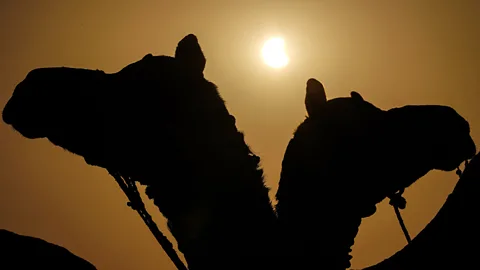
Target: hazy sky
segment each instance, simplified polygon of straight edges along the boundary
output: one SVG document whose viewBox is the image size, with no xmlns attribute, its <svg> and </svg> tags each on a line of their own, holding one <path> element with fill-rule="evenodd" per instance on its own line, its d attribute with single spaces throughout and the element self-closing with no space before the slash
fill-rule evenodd
<svg viewBox="0 0 480 270">
<path fill-rule="evenodd" d="M 205 77 L 218 85 L 230 111 L 237 119 L 238 127 L 246 133 L 247 142 L 262 159 L 268 185 L 272 187 L 272 196 L 276 192 L 283 153 L 295 127 L 305 118 L 304 97 L 306 80 L 313 76 L 324 83 L 328 98 L 348 95 L 351 90 L 359 91 L 365 98 L 383 109 L 410 104 L 442 104 L 452 106 L 470 122 L 474 139 L 480 142 L 480 1 L 407 0 L 403 1 L 383 0 L 279 1 L 182 1 L 20 0 L 0 0 L 0 102 L 2 109 L 16 85 L 34 68 L 58 66 L 79 67 L 115 72 L 149 53 L 173 55 L 177 42 L 188 33 L 196 33 L 207 59 Z M 144 269 L 175 269 L 138 215 L 126 206 L 126 198 L 106 170 L 86 165 L 83 159 L 54 146 L 46 140 L 27 140 L 1 122 L 0 127 L 0 228 L 41 238 L 63 246 L 91 262 L 100 270 Z M 354 247 L 353 267 L 358 268 L 373 264 L 402 248 L 406 242 L 392 208 L 384 201 L 374 216 L 363 222 Z M 405 192 L 409 205 L 402 213 L 411 235 L 415 236 L 436 214 L 457 181 L 455 173 L 433 172 Z M 273 70 L 262 63 L 260 52 L 264 39 L 274 35 L 283 35 L 291 62 L 284 70 Z M 163 231 L 167 231 L 159 211 L 149 202 L 150 212 Z"/>
</svg>

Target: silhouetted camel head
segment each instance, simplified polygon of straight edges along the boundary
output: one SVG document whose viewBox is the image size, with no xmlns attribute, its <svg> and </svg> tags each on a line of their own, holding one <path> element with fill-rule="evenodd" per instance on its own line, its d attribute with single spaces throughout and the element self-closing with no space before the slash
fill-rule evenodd
<svg viewBox="0 0 480 270">
<path fill-rule="evenodd" d="M 53 129 L 59 129 L 68 124 L 78 121 L 85 118 L 84 115 L 89 112 L 96 113 L 96 107 L 94 101 L 95 96 L 104 91 L 100 86 L 105 77 L 105 73 L 101 71 L 97 71 L 78 69 L 73 70 L 68 68 L 40 68 L 30 71 L 25 79 L 17 85 L 12 96 L 3 109 L 3 121 L 10 125 L 24 136 L 31 139 L 44 138 L 54 133 Z M 91 110 L 85 110 L 88 106 Z"/>
<path fill-rule="evenodd" d="M 158 176 L 151 180 L 153 172 L 162 175 L 163 180 L 184 189 L 193 188 L 189 192 L 195 193 L 199 192 L 193 179 L 198 179 L 200 175 L 213 177 L 212 173 L 225 174 L 220 165 L 239 157 L 253 157 L 240 132 L 236 129 L 234 117 L 230 115 L 214 84 L 206 80 L 203 75 L 206 60 L 195 35 L 188 35 L 179 42 L 174 57 L 148 55 L 115 73 L 107 74 L 102 71 L 70 68 L 41 68 L 33 70 L 18 85 L 3 111 L 3 120 L 27 138 L 47 138 L 56 145 L 84 157 L 87 163 L 115 170 L 121 168 L 122 172 L 147 184 L 151 181 L 159 181 Z M 166 188 L 162 197 L 169 199 L 175 192 Z M 176 183 L 170 179 L 183 179 Z"/>
<path fill-rule="evenodd" d="M 313 78 L 307 81 L 307 89 L 305 103 L 309 116 L 298 128 L 285 154 L 283 167 L 286 174 L 291 165 L 303 167 L 307 172 L 318 172 L 311 177 L 347 177 L 360 186 L 373 180 L 384 182 L 399 181 L 403 183 L 393 185 L 407 187 L 429 171 L 435 169 L 449 171 L 456 169 L 463 161 L 473 157 L 476 151 L 475 145 L 470 135 L 469 123 L 449 106 L 432 105 L 406 106 L 385 111 L 378 108 L 367 101 L 357 92 L 351 92 L 351 96 L 327 100 L 323 85 Z"/>
<path fill-rule="evenodd" d="M 408 105 L 403 107 L 391 109 L 387 111 L 387 130 L 395 141 L 400 142 L 400 146 L 395 147 L 392 149 L 397 149 L 401 146 L 405 150 L 412 151 L 409 153 L 414 155 L 420 152 L 422 157 L 435 169 L 446 171 L 451 171 L 457 168 L 461 162 L 471 158 L 476 154 L 476 147 L 470 135 L 470 130 L 469 123 L 452 108 L 447 106 L 433 105 Z"/>
<path fill-rule="evenodd" d="M 409 186 L 432 169 L 451 171 L 458 167 L 462 161 L 472 158 L 476 150 L 472 139 L 467 121 L 451 108 L 446 106 L 406 106 L 385 111 L 368 102 L 358 92 L 351 92 L 350 97 L 335 98 L 327 100 L 323 85 L 315 79 L 309 79 L 307 83 L 305 105 L 309 116 L 298 127 L 285 152 L 277 197 L 277 212 L 283 232 L 297 231 L 298 236 L 293 237 L 289 245 L 295 246 L 298 256 L 303 256 L 324 262 L 324 267 L 330 269 L 344 269 L 349 267 L 349 249 L 353 242 L 362 218 L 371 215 L 375 212 L 375 204 L 398 191 Z M 314 222 L 316 216 L 322 221 Z"/>
<path fill-rule="evenodd" d="M 28 139 L 47 138 L 54 144 L 85 158 L 87 163 L 116 171 L 147 186 L 146 193 L 168 220 L 172 233 L 178 241 L 180 248 L 190 259 L 192 255 L 207 254 L 206 258 L 212 258 L 222 252 L 231 256 L 265 253 L 261 244 L 246 249 L 254 240 L 269 236 L 275 217 L 263 179 L 263 172 L 259 166 L 259 158 L 251 152 L 244 140 L 243 134 L 237 130 L 234 117 L 230 115 L 215 85 L 204 78 L 205 58 L 195 35 L 188 35 L 178 43 L 174 57 L 148 55 L 115 73 L 107 74 L 102 71 L 68 68 L 41 68 L 31 71 L 17 87 L 3 110 L 3 120 Z"/>
<path fill-rule="evenodd" d="M 181 147 L 194 147 L 188 143 L 195 141 L 195 136 L 205 140 L 212 140 L 211 135 L 222 130 L 236 131 L 234 118 L 230 116 L 214 84 L 204 79 L 203 74 L 206 61 L 195 35 L 188 35 L 178 43 L 175 57 L 147 55 L 139 61 L 131 64 L 116 73 L 110 74 L 97 70 L 66 68 L 40 68 L 29 72 L 25 79 L 17 85 L 13 94 L 3 110 L 3 121 L 29 139 L 47 138 L 55 144 L 84 157 L 91 164 L 103 166 L 105 155 L 116 156 L 115 149 L 122 146 L 122 152 L 133 151 L 137 154 L 153 143 L 162 144 L 163 149 L 178 153 Z M 130 147 L 131 141 L 135 141 L 136 145 Z"/>
</svg>

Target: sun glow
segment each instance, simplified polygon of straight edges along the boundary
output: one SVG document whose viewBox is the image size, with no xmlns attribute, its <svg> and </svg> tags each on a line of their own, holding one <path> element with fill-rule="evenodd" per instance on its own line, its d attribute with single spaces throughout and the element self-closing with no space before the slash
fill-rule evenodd
<svg viewBox="0 0 480 270">
<path fill-rule="evenodd" d="M 264 62 L 269 66 L 276 69 L 282 68 L 286 66 L 289 62 L 289 58 L 285 51 L 285 43 L 284 39 L 276 37 L 277 38 L 272 38 L 266 41 L 262 49 L 262 54 Z"/>
</svg>

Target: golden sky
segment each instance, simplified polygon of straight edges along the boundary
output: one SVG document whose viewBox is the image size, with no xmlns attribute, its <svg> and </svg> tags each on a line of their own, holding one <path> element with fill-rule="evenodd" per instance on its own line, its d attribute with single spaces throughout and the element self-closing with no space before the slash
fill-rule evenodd
<svg viewBox="0 0 480 270">
<path fill-rule="evenodd" d="M 315 1 L 299 0 L 190 1 L 38 0 L 1 0 L 0 5 L 0 101 L 2 109 L 16 85 L 34 68 L 58 66 L 79 67 L 115 72 L 149 53 L 173 55 L 177 42 L 188 33 L 196 34 L 207 58 L 205 77 L 218 85 L 230 111 L 237 119 L 238 127 L 246 133 L 246 140 L 255 152 L 261 156 L 268 185 L 272 187 L 272 197 L 276 190 L 284 151 L 294 129 L 305 117 L 304 99 L 306 79 L 313 76 L 325 84 L 328 98 L 348 95 L 351 90 L 359 91 L 364 98 L 383 109 L 410 104 L 440 104 L 452 106 L 471 123 L 474 140 L 480 142 L 480 0 L 408 0 L 404 1 L 382 0 L 348 0 Z M 0 227 L 22 234 L 38 237 L 63 246 L 91 262 L 100 270 L 144 269 L 175 269 L 138 215 L 126 206 L 126 198 L 105 170 L 87 165 L 83 159 L 54 146 L 46 140 L 28 140 L 1 122 L 0 127 Z M 353 250 L 352 268 L 365 267 L 391 255 L 406 243 L 392 208 L 384 201 L 375 215 L 363 222 Z M 415 236 L 437 212 L 456 183 L 456 173 L 433 172 L 406 191 L 408 206 L 402 213 L 411 235 Z M 262 63 L 260 51 L 265 38 L 278 34 L 285 38 L 290 64 L 282 70 L 275 70 Z M 149 203 L 150 211 L 162 230 L 166 232 L 164 221 L 156 208 Z"/>
</svg>

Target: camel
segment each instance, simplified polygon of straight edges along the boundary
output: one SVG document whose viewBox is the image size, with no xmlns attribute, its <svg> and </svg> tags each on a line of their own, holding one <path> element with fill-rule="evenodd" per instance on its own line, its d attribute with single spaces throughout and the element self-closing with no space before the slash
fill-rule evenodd
<svg viewBox="0 0 480 270">
<path fill-rule="evenodd" d="M 26 138 L 33 139 L 46 138 L 54 144 L 84 158 L 88 164 L 105 168 L 117 178 L 131 179 L 147 186 L 146 192 L 168 221 L 168 226 L 178 244 L 178 248 L 185 256 L 189 269 L 244 269 L 253 265 L 270 264 L 276 254 L 274 241 L 276 218 L 259 163 L 260 159 L 253 153 L 245 142 L 243 133 L 236 128 L 235 119 L 229 112 L 215 85 L 204 78 L 203 71 L 207 61 L 194 34 L 186 36 L 178 43 L 174 57 L 147 55 L 140 60 L 127 66 L 116 73 L 107 73 L 103 71 L 62 67 L 56 68 L 41 68 L 30 71 L 24 80 L 18 84 L 3 111 L 3 120 Z"/>
<path fill-rule="evenodd" d="M 39 238 L 18 234 L 4 229 L 0 229 L 0 243 L 2 247 L 1 260 L 1 265 L 2 269 L 44 269 L 61 270 L 65 269 L 80 270 L 96 270 L 96 268 L 89 262 L 74 254 L 65 248 L 46 241 Z"/>
<path fill-rule="evenodd" d="M 276 207 L 282 239 L 286 255 L 292 262 L 303 262 L 299 267 L 313 267 L 321 264 L 322 268 L 336 270 L 350 267 L 350 251 L 362 219 L 373 215 L 376 210 L 375 205 L 388 197 L 393 197 L 408 187 L 431 170 L 453 171 L 463 162 L 475 156 L 476 147 L 471 136 L 468 122 L 453 109 L 447 106 L 434 105 L 406 106 L 385 111 L 368 102 L 357 92 L 351 92 L 351 96 L 327 100 L 324 87 L 317 79 L 308 79 L 305 103 L 308 114 L 307 118 L 299 125 L 287 147 L 282 164 L 281 178 L 276 196 L 278 201 Z"/>
<path fill-rule="evenodd" d="M 203 75 L 206 60 L 195 35 L 188 35 L 179 42 L 174 57 L 148 55 L 112 75 L 99 70 L 64 68 L 43 68 L 34 70 L 18 85 L 3 111 L 3 120 L 25 137 L 31 139 L 46 138 L 56 145 L 83 157 L 88 164 L 105 168 L 116 177 L 134 180 L 147 186 L 147 193 L 168 221 L 168 225 L 188 263 L 189 269 L 246 269 L 250 268 L 269 269 L 311 268 L 344 269 L 349 265 L 349 251 L 362 219 L 375 213 L 375 204 L 409 186 L 429 171 L 435 169 L 450 171 L 475 154 L 475 146 L 469 134 L 468 123 L 451 108 L 444 106 L 407 106 L 384 111 L 365 101 L 359 93 L 353 91 L 350 97 L 327 100 L 323 85 L 315 79 L 307 81 L 306 109 L 309 115 L 296 131 L 285 152 L 276 207 L 278 222 L 269 199 L 258 157 L 249 148 L 214 84 L 206 80 Z M 389 269 L 388 262 L 406 262 L 418 255 L 418 248 L 415 254 L 397 256 L 379 265 L 377 269 Z M 321 212 L 326 219 L 317 224 L 314 212 Z M 429 233 L 430 237 L 450 228 L 436 226 L 442 229 Z M 421 242 L 416 247 L 429 247 L 429 243 Z M 435 138 L 417 135 L 442 134 Z"/>
<path fill-rule="evenodd" d="M 477 154 L 466 166 L 461 176 L 454 189 L 435 217 L 410 243 L 390 257 L 372 266 L 366 268 L 363 270 L 395 270 L 410 269 L 414 270 L 419 269 L 474 269 L 478 267 L 477 255 L 480 248 L 474 244 L 480 240 L 479 224 L 477 215 L 479 206 L 479 202 L 477 198 L 477 191 L 479 190 L 480 178 L 480 154 Z"/>
</svg>

